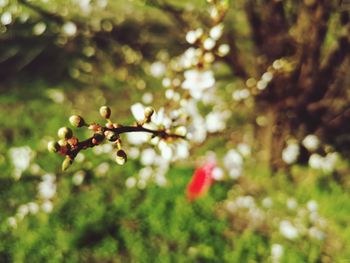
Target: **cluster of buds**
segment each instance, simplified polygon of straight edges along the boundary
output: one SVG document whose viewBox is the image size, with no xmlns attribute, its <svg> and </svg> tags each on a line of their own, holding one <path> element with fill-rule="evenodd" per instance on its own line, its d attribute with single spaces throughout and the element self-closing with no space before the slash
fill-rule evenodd
<svg viewBox="0 0 350 263">
<path fill-rule="evenodd" d="M 138 132 L 144 132 L 151 133 L 153 137 L 158 137 L 165 140 L 170 138 L 175 139 L 184 139 L 184 135 L 174 134 L 170 133 L 167 129 L 156 129 L 154 130 L 144 127 L 144 124 L 149 123 L 154 112 L 154 109 L 150 107 L 145 108 L 144 113 L 144 119 L 135 123 L 134 125 L 126 126 L 114 123 L 110 120 L 111 110 L 108 106 L 102 106 L 99 111 L 100 115 L 106 122 L 104 126 L 96 123 L 88 124 L 80 115 L 72 115 L 69 119 L 69 121 L 72 126 L 77 128 L 86 127 L 93 132 L 93 135 L 88 139 L 81 141 L 76 137 L 74 135 L 72 130 L 67 127 L 63 127 L 58 130 L 59 141 L 50 141 L 48 144 L 48 151 L 58 153 L 66 157 L 62 164 L 62 170 L 66 170 L 73 162 L 78 153 L 82 150 L 96 146 L 102 143 L 106 140 L 112 143 L 116 149 L 116 155 L 115 159 L 118 164 L 121 165 L 125 164 L 127 160 L 127 154 L 122 148 L 122 142 L 120 136 L 121 133 Z"/>
</svg>

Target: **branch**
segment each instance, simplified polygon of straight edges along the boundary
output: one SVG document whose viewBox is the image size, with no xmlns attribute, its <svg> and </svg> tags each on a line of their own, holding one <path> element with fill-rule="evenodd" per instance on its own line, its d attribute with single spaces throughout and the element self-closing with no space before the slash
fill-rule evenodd
<svg viewBox="0 0 350 263">
<path fill-rule="evenodd" d="M 152 137 L 158 137 L 164 140 L 186 139 L 186 130 L 178 127 L 173 134 L 168 130 L 164 128 L 154 129 L 156 130 L 144 127 L 144 124 L 151 123 L 151 118 L 154 113 L 154 109 L 150 107 L 144 108 L 144 119 L 131 126 L 124 126 L 111 122 L 110 118 L 111 112 L 110 108 L 106 106 L 100 108 L 100 114 L 107 122 L 105 127 L 95 123 L 91 124 L 87 124 L 81 116 L 74 115 L 69 118 L 70 123 L 75 127 L 87 127 L 94 133 L 93 136 L 83 141 L 79 141 L 78 138 L 73 136 L 72 130 L 66 127 L 63 127 L 58 130 L 58 137 L 61 139 L 57 142 L 51 141 L 48 144 L 48 150 L 52 152 L 56 152 L 66 157 L 62 165 L 62 170 L 66 170 L 73 162 L 80 151 L 100 145 L 105 139 L 114 143 L 117 149 L 116 158 L 117 163 L 121 165 L 125 163 L 127 159 L 127 155 L 121 147 L 120 134 L 134 132 L 144 132 L 152 134 Z"/>
<path fill-rule="evenodd" d="M 76 147 L 73 148 L 68 150 L 65 155 L 67 155 L 73 159 L 75 158 L 78 153 L 82 150 L 89 148 L 92 148 L 100 144 L 99 139 L 99 135 L 108 131 L 112 132 L 119 136 L 119 135 L 124 133 L 139 132 L 144 132 L 149 133 L 153 135 L 153 137 L 158 137 L 165 140 L 170 138 L 177 139 L 185 139 L 186 137 L 182 135 L 175 134 L 169 133 L 165 130 L 153 130 L 142 127 L 144 126 L 137 125 L 135 126 L 123 126 L 115 128 L 109 128 L 101 127 L 100 131 L 101 133 L 96 134 L 90 138 L 87 139 L 83 141 L 77 143 Z"/>
</svg>

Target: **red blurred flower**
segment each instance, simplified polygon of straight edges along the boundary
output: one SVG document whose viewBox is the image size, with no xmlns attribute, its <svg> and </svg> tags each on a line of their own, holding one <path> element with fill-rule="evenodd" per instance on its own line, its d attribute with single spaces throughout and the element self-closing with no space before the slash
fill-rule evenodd
<svg viewBox="0 0 350 263">
<path fill-rule="evenodd" d="M 189 201 L 193 201 L 193 200 L 203 196 L 207 193 L 211 185 L 213 180 L 212 175 L 212 173 L 216 165 L 214 162 L 208 162 L 203 165 L 195 170 L 191 180 L 187 187 L 187 190 L 186 194 Z"/>
</svg>

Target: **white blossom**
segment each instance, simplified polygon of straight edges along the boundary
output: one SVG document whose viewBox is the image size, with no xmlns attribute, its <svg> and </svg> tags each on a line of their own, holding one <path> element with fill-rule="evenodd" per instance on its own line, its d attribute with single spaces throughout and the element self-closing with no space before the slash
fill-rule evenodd
<svg viewBox="0 0 350 263">
<path fill-rule="evenodd" d="M 206 128 L 208 132 L 213 133 L 221 131 L 225 129 L 226 127 L 226 121 L 228 117 L 226 113 L 225 115 L 225 112 L 212 111 L 207 115 L 205 120 L 206 122 Z"/>
<path fill-rule="evenodd" d="M 136 186 L 137 182 L 136 178 L 134 177 L 130 177 L 126 180 L 125 184 L 127 188 L 132 188 Z"/>
<path fill-rule="evenodd" d="M 218 52 L 219 56 L 223 57 L 227 55 L 230 51 L 230 48 L 228 44 L 221 44 L 218 48 Z"/>
<path fill-rule="evenodd" d="M 68 36 L 73 36 L 75 35 L 77 31 L 77 27 L 76 24 L 70 21 L 63 23 L 62 29 L 63 33 L 67 35 Z"/>
<path fill-rule="evenodd" d="M 214 48 L 216 44 L 216 41 L 215 40 L 211 38 L 207 38 L 204 42 L 203 45 L 206 50 L 210 50 Z"/>
<path fill-rule="evenodd" d="M 4 12 L 1 16 L 0 20 L 1 22 L 4 26 L 7 25 L 11 24 L 12 22 L 12 14 L 9 12 Z"/>
<path fill-rule="evenodd" d="M 45 201 L 43 204 L 42 202 L 41 209 L 46 213 L 51 213 L 53 209 L 53 203 L 50 201 L 49 200 Z"/>
<path fill-rule="evenodd" d="M 288 164 L 292 164 L 292 163 L 296 162 L 299 155 L 299 146 L 298 144 L 293 142 L 289 142 L 287 145 L 287 146 L 282 152 L 282 158 L 284 162 Z"/>
<path fill-rule="evenodd" d="M 243 159 L 241 155 L 235 150 L 231 149 L 225 155 L 223 160 L 225 168 L 228 170 L 229 174 L 230 177 L 234 179 L 238 178 L 241 175 L 243 163 Z"/>
<path fill-rule="evenodd" d="M 150 72 L 152 76 L 157 78 L 163 76 L 165 74 L 166 68 L 164 64 L 165 63 L 163 63 L 159 61 L 157 62 L 155 62 L 151 64 L 150 68 Z"/>
<path fill-rule="evenodd" d="M 151 148 L 147 148 L 142 151 L 140 160 L 142 164 L 146 166 L 151 165 L 153 164 L 155 160 L 156 154 L 155 150 Z"/>
<path fill-rule="evenodd" d="M 308 150 L 311 151 L 316 151 L 319 146 L 320 142 L 317 136 L 312 134 L 308 135 L 307 135 L 302 142 L 303 146 Z"/>
<path fill-rule="evenodd" d="M 215 26 L 211 29 L 209 34 L 212 39 L 217 40 L 222 36 L 223 30 L 223 24 L 219 24 Z"/>
<path fill-rule="evenodd" d="M 215 82 L 214 76 L 212 71 L 208 70 L 204 71 L 194 69 L 190 70 L 186 70 L 184 74 L 185 80 L 182 85 L 182 88 L 190 91 L 191 96 L 196 99 L 200 99 L 202 96 L 203 91 L 214 86 Z"/>
<path fill-rule="evenodd" d="M 279 229 L 281 234 L 288 239 L 292 239 L 291 240 L 295 239 L 299 236 L 299 232 L 297 228 L 289 221 L 288 220 L 284 220 L 280 222 Z"/>
<path fill-rule="evenodd" d="M 284 253 L 284 249 L 282 245 L 278 244 L 273 244 L 271 247 L 271 254 L 272 262 L 274 263 L 278 263 L 282 257 Z"/>
<path fill-rule="evenodd" d="M 224 173 L 223 169 L 219 167 L 215 167 L 212 172 L 212 178 L 217 181 L 220 181 L 224 179 Z"/>
</svg>

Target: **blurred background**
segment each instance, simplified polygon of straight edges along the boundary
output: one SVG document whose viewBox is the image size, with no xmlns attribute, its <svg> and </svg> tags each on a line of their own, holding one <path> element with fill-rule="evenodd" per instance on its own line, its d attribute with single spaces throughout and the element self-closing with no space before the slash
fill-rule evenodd
<svg viewBox="0 0 350 263">
<path fill-rule="evenodd" d="M 98 0 L 0 0 L 0 262 L 350 262 L 350 230 L 347 222 L 350 217 L 349 190 L 350 111 L 349 74 L 350 66 L 349 13 L 335 1 L 311 0 L 298 1 L 250 0 L 242 1 Z M 153 146 L 139 145 L 130 138 L 125 138 L 129 161 L 123 166 L 116 165 L 110 144 L 89 149 L 78 155 L 72 167 L 66 172 L 61 171 L 62 157 L 47 152 L 47 142 L 55 139 L 58 128 L 68 125 L 68 117 L 77 113 L 90 121 L 100 122 L 98 110 L 101 105 L 109 105 L 117 122 L 130 125 L 134 120 L 130 107 L 138 102 L 158 109 L 166 105 L 168 95 L 163 95 L 168 81 L 183 73 L 173 61 L 192 46 L 188 33 L 195 29 L 211 30 L 216 5 L 225 6 L 224 29 L 220 42 L 231 50 L 225 57 L 215 53 L 210 64 L 216 80 L 215 90 L 197 104 L 203 118 L 199 125 L 205 132 L 205 138 L 192 144 L 188 156 L 165 167 L 154 161 L 157 156 Z M 196 168 L 214 155 L 217 160 L 215 180 L 206 195 L 191 202 L 186 198 L 186 190 Z M 78 137 L 87 138 L 88 132 L 76 130 Z"/>
</svg>

